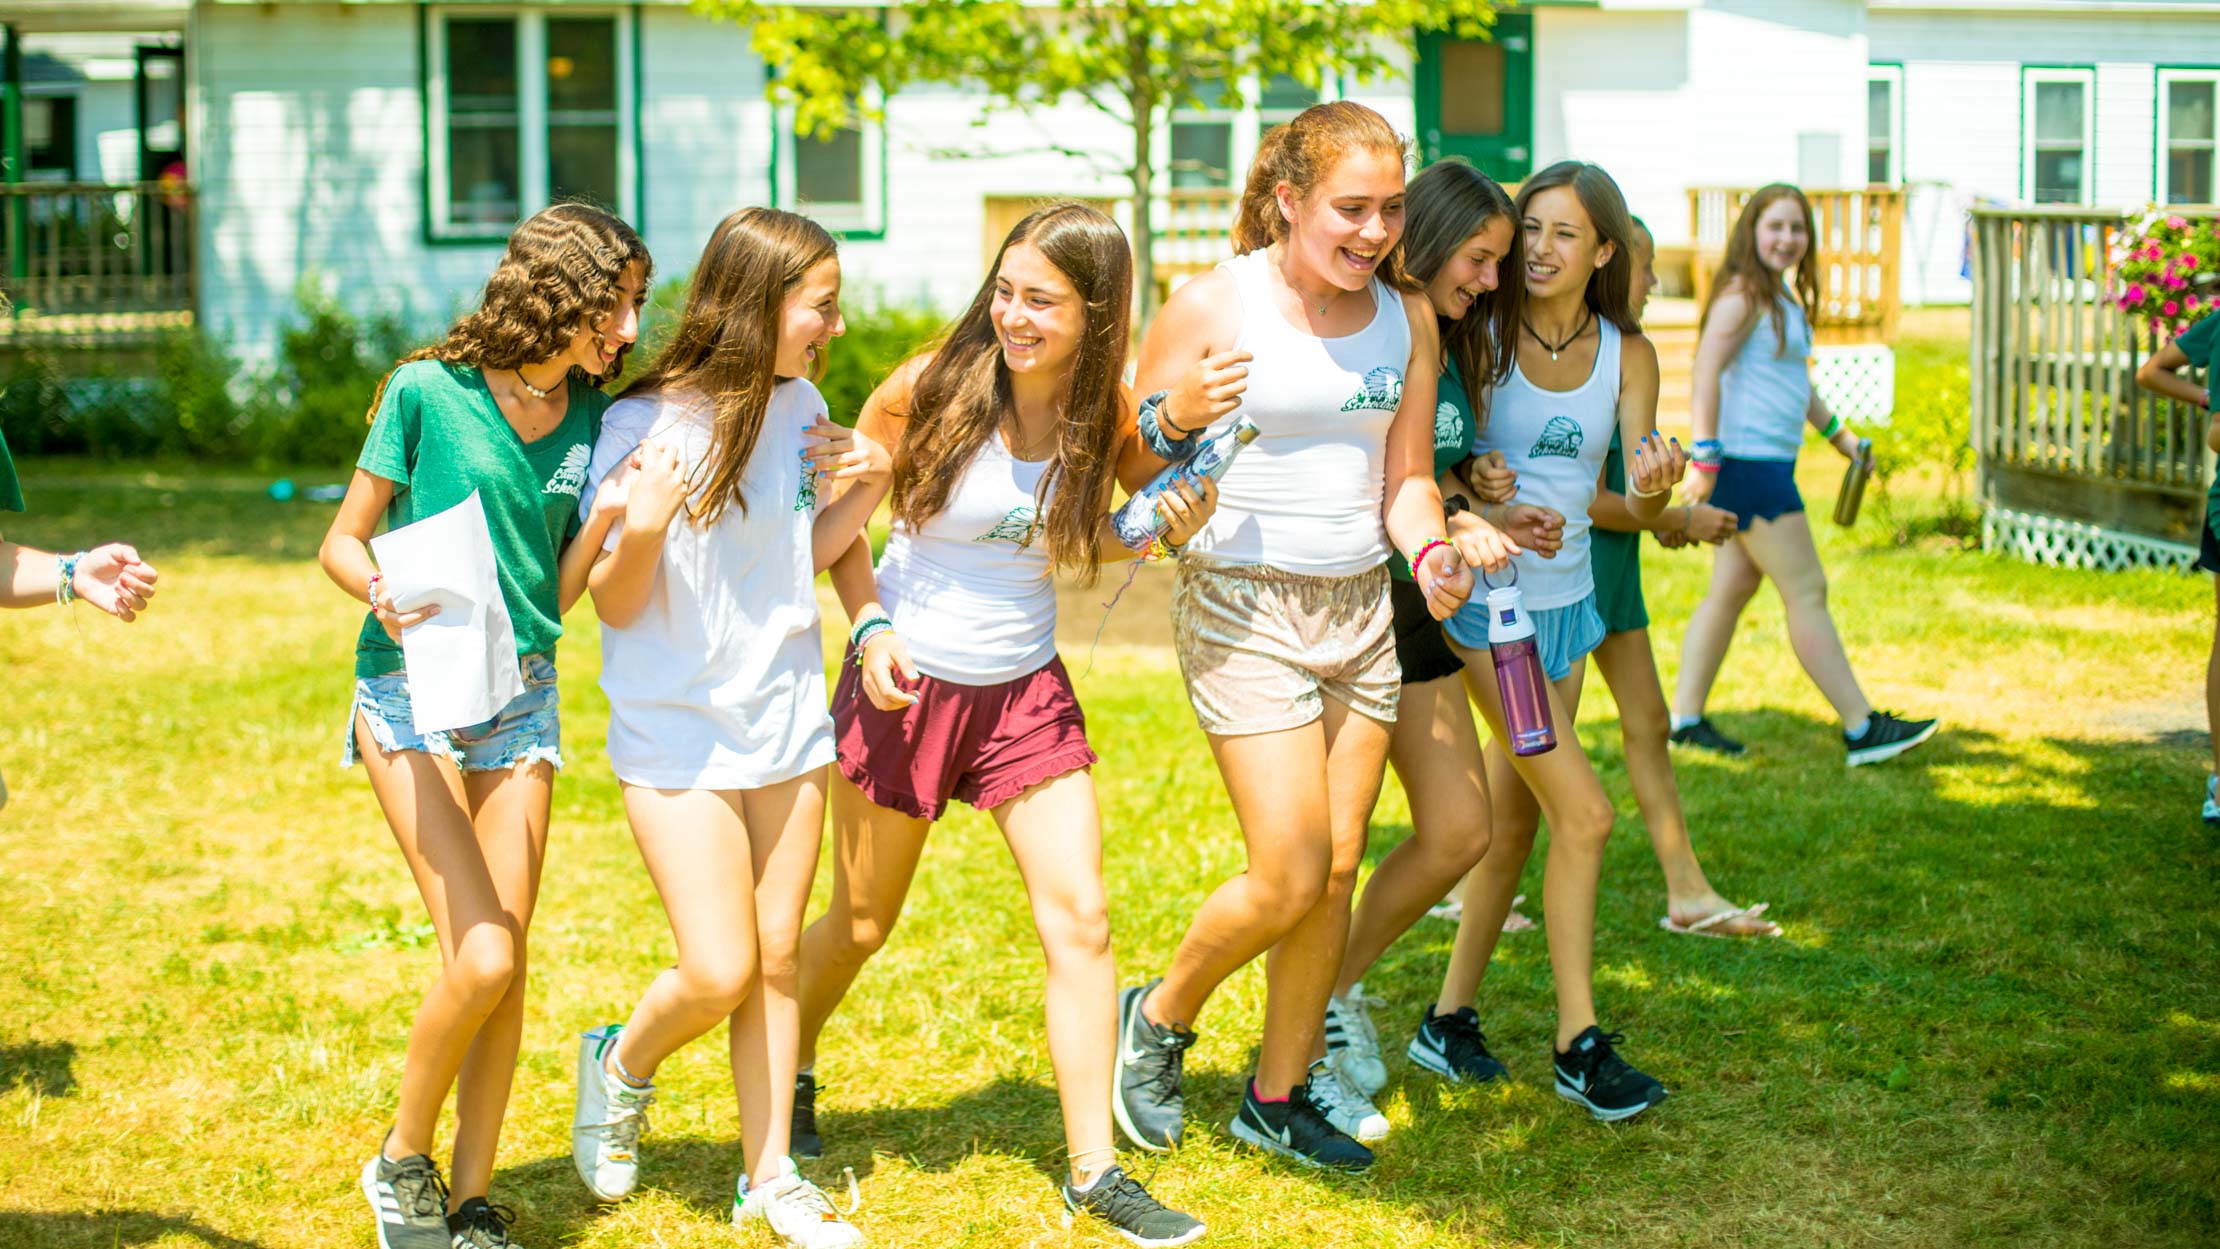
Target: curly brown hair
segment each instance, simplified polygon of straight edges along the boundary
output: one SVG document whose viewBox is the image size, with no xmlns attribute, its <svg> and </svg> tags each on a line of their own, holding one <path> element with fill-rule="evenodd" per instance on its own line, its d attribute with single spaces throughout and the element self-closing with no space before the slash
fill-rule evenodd
<svg viewBox="0 0 2220 1249">
<path fill-rule="evenodd" d="M 618 312 L 619 281 L 628 264 L 641 263 L 643 286 L 653 271 L 653 262 L 637 231 L 615 216 L 586 202 L 563 202 L 549 206 L 521 223 L 509 237 L 503 257 L 486 283 L 480 306 L 455 322 L 438 342 L 404 356 L 378 385 L 365 420 L 374 420 L 392 373 L 405 364 L 426 359 L 475 367 L 483 371 L 512 369 L 550 359 L 565 351 L 580 331 L 595 326 Z M 594 388 L 621 374 L 629 343 L 619 349 L 607 374 L 591 375 L 574 368 Z"/>
</svg>

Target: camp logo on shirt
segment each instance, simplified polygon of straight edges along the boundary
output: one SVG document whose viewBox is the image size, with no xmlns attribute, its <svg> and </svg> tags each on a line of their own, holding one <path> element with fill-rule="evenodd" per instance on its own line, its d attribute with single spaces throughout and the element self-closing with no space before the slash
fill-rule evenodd
<svg viewBox="0 0 2220 1249">
<path fill-rule="evenodd" d="M 1578 459 L 1584 436 L 1579 423 L 1562 415 L 1551 417 L 1528 453 L 1529 459 L 1551 456 Z"/>
<path fill-rule="evenodd" d="M 1009 541 L 1022 548 L 1029 546 L 1038 528 L 1037 511 L 1032 505 L 1020 505 L 1010 509 L 1004 518 L 988 532 L 976 538 L 976 542 Z"/>
<path fill-rule="evenodd" d="M 1344 412 L 1367 409 L 1392 411 L 1399 406 L 1404 382 L 1401 373 L 1393 368 L 1383 366 L 1371 369 L 1365 375 L 1360 390 L 1341 406 Z"/>
<path fill-rule="evenodd" d="M 816 475 L 809 461 L 809 449 L 805 447 L 798 452 L 802 467 L 796 495 L 792 510 L 798 512 L 814 509 L 818 498 Z"/>
<path fill-rule="evenodd" d="M 580 443 L 572 446 L 555 472 L 543 488 L 544 494 L 567 494 L 575 497 L 581 494 L 591 454 L 590 444 Z"/>
<path fill-rule="evenodd" d="M 1461 449 L 1461 424 L 1457 407 L 1449 402 L 1443 401 L 1438 404 L 1434 422 L 1434 445 L 1437 452 Z"/>
</svg>

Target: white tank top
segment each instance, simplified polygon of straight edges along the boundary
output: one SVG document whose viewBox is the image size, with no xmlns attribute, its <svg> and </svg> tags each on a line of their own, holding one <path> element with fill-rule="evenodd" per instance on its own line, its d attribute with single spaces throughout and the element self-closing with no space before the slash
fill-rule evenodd
<svg viewBox="0 0 2220 1249">
<path fill-rule="evenodd" d="M 1609 321 L 1598 319 L 1599 339 L 1592 371 L 1583 384 L 1572 391 L 1546 391 L 1527 380 L 1515 363 L 1510 376 L 1493 391 L 1476 451 L 1500 450 L 1518 477 L 1516 502 L 1550 507 L 1564 516 L 1563 545 L 1552 559 L 1529 553 L 1514 558 L 1526 607 L 1541 611 L 1576 604 L 1593 592 L 1589 513 L 1616 423 L 1621 376 L 1621 334 Z"/>
<path fill-rule="evenodd" d="M 918 670 L 936 679 L 967 685 L 995 684 L 1031 674 L 1055 657 L 1056 602 L 1049 561 L 1037 528 L 1048 500 L 1035 498 L 1049 461 L 1020 461 L 1011 456 L 998 430 L 990 435 L 959 476 L 944 508 L 915 529 L 896 519 L 876 572 L 879 597 Z"/>
<path fill-rule="evenodd" d="M 1211 427 L 1214 434 L 1245 413 L 1262 431 L 1221 479 L 1218 509 L 1187 549 L 1233 564 L 1262 564 L 1301 574 L 1336 577 L 1354 575 L 1384 562 L 1390 551 L 1382 514 L 1386 444 L 1412 347 L 1408 320 L 1399 294 L 1376 278 L 1369 289 L 1376 306 L 1372 322 L 1353 335 L 1322 339 L 1289 324 L 1275 306 L 1267 276 L 1268 254 L 1261 249 L 1223 263 L 1241 293 L 1242 327 L 1234 347 L 1253 354 L 1242 404 Z"/>
<path fill-rule="evenodd" d="M 1761 316 L 1719 378 L 1718 434 L 1726 457 L 1791 462 L 1798 458 L 1812 391 L 1808 361 L 1812 350 L 1812 331 L 1803 309 L 1785 294 L 1777 296 L 1784 313 L 1784 335 L 1777 338 L 1770 315 Z"/>
</svg>

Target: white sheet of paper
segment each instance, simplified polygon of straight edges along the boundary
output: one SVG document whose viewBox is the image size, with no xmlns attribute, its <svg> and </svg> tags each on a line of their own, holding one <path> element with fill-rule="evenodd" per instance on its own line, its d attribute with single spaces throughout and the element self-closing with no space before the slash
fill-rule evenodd
<svg viewBox="0 0 2220 1249">
<path fill-rule="evenodd" d="M 481 724 L 524 691 L 513 628 L 498 582 L 496 557 L 480 497 L 475 491 L 459 505 L 371 539 L 370 544 L 380 566 L 384 591 L 396 608 L 406 613 L 437 602 L 440 612 L 402 631 L 402 646 L 415 729 L 420 734 Z"/>
</svg>

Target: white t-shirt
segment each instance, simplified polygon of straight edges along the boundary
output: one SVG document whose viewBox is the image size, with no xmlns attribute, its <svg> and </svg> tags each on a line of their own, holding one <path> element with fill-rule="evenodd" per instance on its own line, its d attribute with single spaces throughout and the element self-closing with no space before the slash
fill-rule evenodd
<svg viewBox="0 0 2220 1249">
<path fill-rule="evenodd" d="M 1040 525 L 1048 500 L 1035 497 L 1050 462 L 1015 460 L 998 431 L 989 435 L 949 493 L 946 506 L 916 529 L 896 520 L 876 572 L 879 597 L 919 672 L 936 679 L 972 686 L 998 684 L 1035 672 L 1055 657 L 1056 599 Z"/>
<path fill-rule="evenodd" d="M 1594 591 L 1589 512 L 1617 421 L 1621 376 L 1621 333 L 1614 324 L 1598 319 L 1599 340 L 1590 376 L 1571 391 L 1546 390 L 1530 382 L 1518 367 L 1491 394 L 1486 425 L 1475 444 L 1475 452 L 1499 450 L 1518 477 L 1516 502 L 1550 507 L 1563 515 L 1562 548 L 1550 559 L 1529 551 L 1514 558 L 1526 608 L 1537 611 L 1575 605 Z"/>
<path fill-rule="evenodd" d="M 607 753 L 616 776 L 627 784 L 676 789 L 751 789 L 785 780 L 832 761 L 836 752 L 827 705 L 811 532 L 819 506 L 816 482 L 806 470 L 804 430 L 826 411 L 825 401 L 808 381 L 796 379 L 775 387 L 760 435 L 742 476 L 745 510 L 735 501 L 706 529 L 681 510 L 667 532 L 646 607 L 628 627 L 603 627 L 601 686 L 611 706 Z M 645 440 L 675 449 L 687 473 L 706 487 L 714 410 L 698 394 L 678 394 L 623 398 L 606 410 L 581 506 L 587 510 L 601 479 Z M 622 523 L 611 528 L 605 546 L 614 549 Z"/>
</svg>

